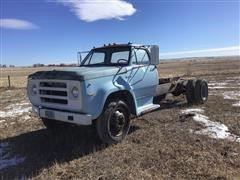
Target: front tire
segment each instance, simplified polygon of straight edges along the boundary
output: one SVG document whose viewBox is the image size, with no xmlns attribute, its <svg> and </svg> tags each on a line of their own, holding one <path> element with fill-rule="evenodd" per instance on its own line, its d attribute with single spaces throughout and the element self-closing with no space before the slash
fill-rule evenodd
<svg viewBox="0 0 240 180">
<path fill-rule="evenodd" d="M 119 142 L 123 140 L 128 133 L 130 126 L 130 113 L 128 105 L 123 101 L 121 100 L 112 100 L 105 106 L 104 110 L 101 115 L 96 121 L 96 128 L 99 138 L 104 142 L 108 144 L 114 144 Z"/>
</svg>

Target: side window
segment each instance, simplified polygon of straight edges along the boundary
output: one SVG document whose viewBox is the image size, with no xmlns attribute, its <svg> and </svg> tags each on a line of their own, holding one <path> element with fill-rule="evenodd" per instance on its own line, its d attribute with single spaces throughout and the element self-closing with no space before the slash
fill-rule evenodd
<svg viewBox="0 0 240 180">
<path fill-rule="evenodd" d="M 128 63 L 129 55 L 129 51 L 122 51 L 118 52 L 113 52 L 112 55 L 111 59 L 111 63 L 117 63 L 126 64 Z"/>
<path fill-rule="evenodd" d="M 135 49 L 133 50 L 132 51 L 131 60 L 133 64 L 139 64 L 137 62 L 136 55 L 136 51 L 138 50 Z"/>
<path fill-rule="evenodd" d="M 132 52 L 134 53 L 132 57 L 132 60 L 133 64 L 148 64 L 150 63 L 148 54 L 147 54 L 146 50 L 142 49 L 136 49 Z"/>
</svg>

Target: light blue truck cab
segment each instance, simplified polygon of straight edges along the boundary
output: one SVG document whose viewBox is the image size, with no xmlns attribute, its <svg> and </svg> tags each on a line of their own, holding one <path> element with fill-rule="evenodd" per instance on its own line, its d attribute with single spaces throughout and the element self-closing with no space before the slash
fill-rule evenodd
<svg viewBox="0 0 240 180">
<path fill-rule="evenodd" d="M 34 110 L 42 120 L 45 126 L 49 129 L 54 129 L 61 124 L 71 123 L 77 125 L 94 125 L 101 140 L 108 144 L 119 142 L 125 137 L 129 130 L 131 117 L 139 116 L 145 113 L 156 109 L 160 107 L 159 100 L 168 93 L 178 95 L 186 93 L 188 102 L 205 102 L 207 99 L 207 82 L 203 80 L 183 80 L 179 78 L 171 79 L 167 78 L 159 80 L 157 66 L 159 63 L 159 48 L 155 45 L 136 45 L 130 44 L 116 44 L 95 48 L 91 50 L 78 67 L 69 67 L 62 70 L 42 71 L 29 75 L 27 89 L 29 98 Z M 195 93 L 196 86 L 200 86 L 199 91 Z M 199 94 L 198 101 L 195 94 Z"/>
</svg>

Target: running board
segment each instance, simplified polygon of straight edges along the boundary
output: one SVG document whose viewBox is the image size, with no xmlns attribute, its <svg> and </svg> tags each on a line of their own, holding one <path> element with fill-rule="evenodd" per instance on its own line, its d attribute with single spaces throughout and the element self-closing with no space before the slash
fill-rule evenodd
<svg viewBox="0 0 240 180">
<path fill-rule="evenodd" d="M 147 113 L 151 112 L 161 107 L 160 106 L 159 104 L 149 104 L 151 105 L 144 106 L 139 108 L 138 111 L 138 116 L 140 116 Z"/>
</svg>

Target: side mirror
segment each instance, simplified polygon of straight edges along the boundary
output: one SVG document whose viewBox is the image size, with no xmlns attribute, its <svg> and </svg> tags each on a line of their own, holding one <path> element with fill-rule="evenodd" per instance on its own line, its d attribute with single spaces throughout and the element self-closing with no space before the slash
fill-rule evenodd
<svg viewBox="0 0 240 180">
<path fill-rule="evenodd" d="M 156 45 L 152 45 L 150 48 L 150 52 L 151 64 L 158 65 L 160 63 L 159 56 L 159 47 Z"/>
</svg>

